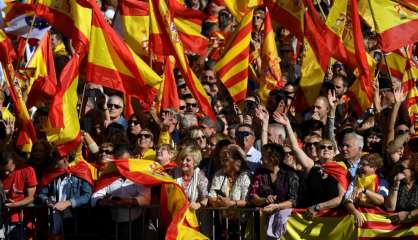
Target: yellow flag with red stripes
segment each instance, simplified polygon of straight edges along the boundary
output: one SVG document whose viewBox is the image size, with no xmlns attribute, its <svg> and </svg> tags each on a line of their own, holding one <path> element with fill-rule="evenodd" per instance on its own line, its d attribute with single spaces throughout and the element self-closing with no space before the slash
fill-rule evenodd
<svg viewBox="0 0 418 240">
<path fill-rule="evenodd" d="M 261 5 L 263 4 L 263 0 L 224 0 L 224 3 L 228 10 L 238 21 L 242 21 L 243 18 L 251 11 L 256 7 Z"/>
<path fill-rule="evenodd" d="M 253 11 L 250 11 L 245 15 L 237 29 L 231 37 L 231 41 L 226 44 L 223 55 L 219 61 L 215 65 L 215 69 L 219 77 L 235 102 L 239 102 L 245 99 L 247 93 L 248 75 L 249 59 L 250 45 L 252 26 Z"/>
</svg>

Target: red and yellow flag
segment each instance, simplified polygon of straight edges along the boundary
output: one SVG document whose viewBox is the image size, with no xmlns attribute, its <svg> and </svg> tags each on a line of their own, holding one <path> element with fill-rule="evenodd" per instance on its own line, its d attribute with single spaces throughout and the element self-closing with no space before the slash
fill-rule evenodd
<svg viewBox="0 0 418 240">
<path fill-rule="evenodd" d="M 260 95 L 262 102 L 266 103 L 270 91 L 276 89 L 283 87 L 283 82 L 281 78 L 281 74 L 280 63 L 281 59 L 278 55 L 275 39 L 275 34 L 272 26 L 270 17 L 270 13 L 267 8 L 266 13 L 264 27 L 264 39 L 262 47 L 261 57 L 262 61 L 262 67 L 260 87 Z"/>
<path fill-rule="evenodd" d="M 192 239 L 196 240 L 209 239 L 198 231 L 198 227 L 199 225 L 195 213 L 189 209 L 189 202 L 182 188 L 165 172 L 163 167 L 154 161 L 133 159 L 128 159 L 124 160 L 115 160 L 113 165 L 109 167 L 111 170 L 100 178 L 96 184 L 95 192 L 110 184 L 120 176 L 122 176 L 137 184 L 144 185 L 148 187 L 157 186 L 161 186 L 160 204 L 161 212 L 161 216 L 163 216 L 163 222 L 169 223 L 165 239 L 168 240 L 187 240 Z M 114 171 L 111 169 L 116 169 L 117 173 Z"/>
<path fill-rule="evenodd" d="M 149 14 L 148 3 L 143 1 L 127 0 L 118 1 L 118 9 L 119 11 L 116 15 L 113 24 L 114 29 L 119 33 L 124 40 L 138 55 L 143 56 L 148 56 L 149 26 Z"/>
<path fill-rule="evenodd" d="M 175 57 L 177 65 L 185 80 L 188 87 L 199 104 L 202 112 L 213 119 L 217 118 L 216 117 L 212 110 L 210 97 L 206 93 L 200 81 L 193 72 L 190 67 L 183 48 L 180 38 L 165 0 L 150 0 L 149 4 L 150 8 L 151 32 L 156 33 L 164 39 L 165 39 L 164 46 L 168 52 L 164 52 L 163 56 L 168 54 L 167 53 Z"/>
<path fill-rule="evenodd" d="M 27 103 L 29 107 L 34 106 L 39 99 L 46 96 L 50 97 L 54 96 L 57 90 L 57 83 L 54 60 L 51 38 L 49 32 L 41 41 L 38 47 L 26 66 L 25 71 L 29 77 L 29 81 L 27 90 L 28 94 L 28 98 Z"/>
<path fill-rule="evenodd" d="M 215 68 L 219 77 L 235 102 L 239 102 L 245 99 L 247 92 L 248 77 L 249 59 L 250 45 L 252 26 L 253 11 L 249 11 L 241 21 L 239 26 L 224 49 L 224 53 L 220 60 L 216 63 Z"/>
<path fill-rule="evenodd" d="M 81 58 L 78 54 L 74 54 L 71 60 L 67 64 L 62 71 L 59 88 L 51 103 L 48 119 L 48 125 L 46 129 L 47 140 L 52 144 L 56 146 L 61 155 L 66 155 L 75 149 L 80 144 L 81 140 L 80 129 L 77 107 L 78 98 L 77 91 L 79 73 L 79 69 Z M 63 125 L 56 125 L 57 122 Z"/>
<path fill-rule="evenodd" d="M 363 239 L 361 240 L 372 239 L 418 239 L 418 224 L 416 221 L 397 225 L 392 224 L 390 218 L 394 213 L 389 213 L 377 208 L 357 208 L 365 219 L 365 223 L 360 227 L 355 227 L 355 221 L 353 216 L 348 214 L 343 210 L 336 210 L 320 211 L 312 221 L 305 219 L 302 215 L 305 209 L 295 209 L 289 218 L 286 225 L 286 234 L 280 238 L 284 240 L 291 239 L 325 239 L 346 240 Z"/>
<path fill-rule="evenodd" d="M 303 25 L 304 21 L 305 8 L 302 0 L 269 0 L 266 4 L 268 8 L 271 13 L 272 20 L 276 22 L 290 31 L 300 40 L 303 40 L 304 36 L 304 29 Z"/>
<path fill-rule="evenodd" d="M 398 49 L 404 46 L 418 42 L 418 32 L 415 30 L 418 29 L 418 2 L 411 0 L 397 1 L 387 0 L 383 1 L 379 0 L 359 0 L 359 10 L 362 17 L 368 24 L 368 25 L 373 27 L 378 34 L 378 39 L 383 51 L 388 52 Z M 374 15 L 375 22 L 373 19 Z"/>
<path fill-rule="evenodd" d="M 232 15 L 233 15 L 240 23 L 246 15 L 256 7 L 261 5 L 263 4 L 263 0 L 224 0 L 224 4 Z"/>
<path fill-rule="evenodd" d="M 168 56 L 165 58 L 164 73 L 162 85 L 162 92 L 160 93 L 161 97 L 161 109 L 165 109 L 170 108 L 174 109 L 178 111 L 179 109 L 180 102 L 177 90 L 176 79 L 175 81 L 174 72 L 175 60 L 173 56 Z"/>
</svg>

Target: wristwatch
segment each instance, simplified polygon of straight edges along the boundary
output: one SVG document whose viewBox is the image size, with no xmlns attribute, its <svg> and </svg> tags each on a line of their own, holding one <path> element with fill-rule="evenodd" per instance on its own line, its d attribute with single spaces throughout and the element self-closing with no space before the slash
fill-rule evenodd
<svg viewBox="0 0 418 240">
<path fill-rule="evenodd" d="M 313 206 L 313 208 L 316 212 L 320 211 L 320 206 L 321 205 L 317 204 Z"/>
</svg>

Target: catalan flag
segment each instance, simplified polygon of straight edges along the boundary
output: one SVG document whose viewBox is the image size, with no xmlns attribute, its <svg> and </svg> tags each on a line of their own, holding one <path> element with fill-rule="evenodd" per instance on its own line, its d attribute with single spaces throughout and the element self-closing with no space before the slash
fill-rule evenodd
<svg viewBox="0 0 418 240">
<path fill-rule="evenodd" d="M 279 88 L 283 87 L 283 82 L 281 78 L 281 74 L 280 63 L 281 59 L 278 55 L 275 39 L 275 34 L 272 26 L 270 17 L 270 13 L 267 8 L 266 13 L 264 27 L 264 41 L 263 41 L 261 57 L 262 61 L 262 79 L 260 83 L 260 92 L 261 100 L 266 103 L 270 91 Z"/>
<path fill-rule="evenodd" d="M 302 215 L 304 209 L 295 209 L 287 221 L 286 228 L 287 232 L 281 239 L 285 240 L 288 239 L 332 239 L 336 240 L 373 239 L 418 239 L 418 222 L 412 222 L 406 223 L 399 225 L 395 225 L 391 223 L 390 217 L 394 213 L 389 213 L 377 208 L 357 208 L 367 221 L 360 227 L 355 227 L 354 217 L 341 210 L 332 210 L 320 211 L 312 221 L 306 220 Z"/>
<path fill-rule="evenodd" d="M 143 56 L 147 56 L 148 54 L 149 28 L 149 14 L 148 3 L 143 1 L 123 0 L 118 2 L 118 12 L 115 17 L 113 24 L 114 28 L 125 41 L 138 55 Z"/>
<path fill-rule="evenodd" d="M 263 4 L 263 0 L 224 0 L 224 3 L 227 8 L 235 18 L 239 21 L 241 21 L 245 16 L 246 15 L 256 7 L 261 5 Z"/>
<path fill-rule="evenodd" d="M 378 39 L 383 51 L 388 52 L 392 51 L 413 43 L 418 42 L 418 23 L 418 16 L 417 11 L 418 7 L 418 3 L 412 0 L 398 1 L 384 0 L 386 1 L 376 0 L 359 0 L 359 10 L 362 17 L 369 25 L 373 27 L 378 34 Z"/>
<path fill-rule="evenodd" d="M 213 119 L 217 118 L 216 117 L 212 110 L 210 102 L 211 102 L 210 97 L 206 93 L 200 81 L 192 71 L 187 60 L 180 38 L 165 0 L 150 0 L 149 4 L 150 8 L 151 32 L 157 34 L 166 40 L 164 45 L 169 54 L 173 55 L 175 57 L 177 65 L 185 80 L 188 87 L 199 104 L 202 112 Z"/>
<path fill-rule="evenodd" d="M 50 97 L 54 96 L 57 90 L 57 83 L 54 60 L 51 38 L 50 34 L 48 32 L 41 41 L 38 47 L 26 66 L 25 71 L 29 76 L 29 80 L 27 92 L 29 93 L 27 102 L 28 106 L 33 106 L 41 96 L 41 98 L 46 96 Z"/>
<path fill-rule="evenodd" d="M 81 142 L 80 128 L 77 109 L 77 105 L 78 99 L 77 90 L 79 73 L 79 69 L 81 58 L 78 54 L 74 54 L 72 58 L 63 69 L 60 78 L 60 86 L 51 103 L 48 119 L 49 123 L 46 130 L 47 140 L 52 144 L 56 146 L 61 155 L 65 155 L 76 149 L 76 148 Z M 55 122 L 62 122 L 63 127 L 58 127 L 58 128 L 51 124 Z"/>
<path fill-rule="evenodd" d="M 167 223 L 168 227 L 165 238 L 167 240 L 185 240 L 192 239 L 196 240 L 209 239 L 198 231 L 198 222 L 195 213 L 189 209 L 189 202 L 184 192 L 181 188 L 164 170 L 164 168 L 154 161 L 144 160 L 139 161 L 136 159 L 127 159 L 123 160 L 116 160 L 109 167 L 110 170 L 104 170 L 109 173 L 103 175 L 96 183 L 95 192 L 105 187 L 113 182 L 120 176 L 130 180 L 135 183 L 149 187 L 156 186 L 161 186 L 160 204 L 161 214 L 163 217 L 163 222 Z"/>
<path fill-rule="evenodd" d="M 216 63 L 215 68 L 219 77 L 235 102 L 239 102 L 245 99 L 247 92 L 249 57 L 250 45 L 252 26 L 253 11 L 249 11 L 242 20 L 234 35 L 230 37 L 231 41 L 226 44 L 223 55 L 220 60 Z"/>
</svg>

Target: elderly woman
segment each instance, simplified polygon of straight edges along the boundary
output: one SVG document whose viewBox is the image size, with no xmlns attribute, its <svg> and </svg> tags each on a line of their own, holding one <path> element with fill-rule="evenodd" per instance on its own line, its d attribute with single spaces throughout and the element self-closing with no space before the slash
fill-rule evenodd
<svg viewBox="0 0 418 240">
<path fill-rule="evenodd" d="M 270 212 L 275 210 L 296 207 L 298 199 L 299 183 L 299 178 L 295 171 L 288 166 L 283 162 L 285 155 L 283 149 L 280 145 L 272 144 L 263 145 L 262 152 L 263 157 L 262 160 L 262 168 L 255 173 L 251 187 L 250 195 L 251 199 L 251 203 L 257 206 L 264 207 L 265 211 Z"/>
<path fill-rule="evenodd" d="M 202 128 L 197 126 L 190 128 L 190 137 L 195 140 L 197 144 L 201 151 L 206 151 L 207 147 L 207 140 Z"/>
<path fill-rule="evenodd" d="M 154 136 L 150 130 L 148 129 L 142 129 L 138 135 L 137 136 L 137 144 L 134 156 L 140 159 L 149 160 L 155 160 L 156 158 L 156 153 L 154 149 L 153 150 L 154 142 Z"/>
<path fill-rule="evenodd" d="M 386 209 L 390 211 L 395 211 L 398 213 L 392 217 L 393 222 L 400 223 L 416 217 L 418 214 L 413 210 L 418 208 L 418 188 L 417 184 L 416 179 L 418 172 L 418 166 L 416 156 L 409 156 L 403 160 L 394 168 L 397 172 L 394 178 L 394 181 L 388 197 L 386 198 L 385 205 Z"/>
<path fill-rule="evenodd" d="M 336 148 L 330 140 L 321 140 L 318 144 L 318 165 L 299 147 L 297 139 L 288 119 L 284 114 L 275 114 L 274 119 L 285 126 L 292 148 L 297 160 L 302 166 L 307 176 L 306 182 L 308 201 L 307 203 L 309 207 L 305 215 L 308 219 L 314 217 L 319 210 L 326 209 L 335 208 L 339 206 L 342 200 L 348 185 L 347 178 L 347 171 L 341 166 L 333 160 L 336 152 Z"/>
<path fill-rule="evenodd" d="M 177 154 L 176 151 L 171 145 L 167 144 L 163 144 L 159 146 L 158 147 L 156 154 L 156 159 L 163 167 L 166 171 L 170 170 L 176 167 L 177 166 L 174 160 L 175 160 Z"/>
<path fill-rule="evenodd" d="M 188 198 L 191 203 L 189 208 L 196 210 L 207 205 L 208 197 L 207 199 L 208 194 L 207 190 L 208 186 L 208 181 L 203 172 L 197 167 L 201 161 L 202 157 L 200 150 L 194 146 L 187 146 L 181 150 L 177 157 L 177 162 L 178 168 L 174 172 L 173 176 L 176 181 L 184 190 Z"/>
<path fill-rule="evenodd" d="M 213 207 L 245 207 L 247 195 L 248 194 L 251 181 L 246 162 L 246 154 L 238 145 L 232 144 L 223 148 L 220 153 L 220 156 L 222 168 L 216 172 L 213 178 L 209 193 L 209 201 Z"/>
</svg>

